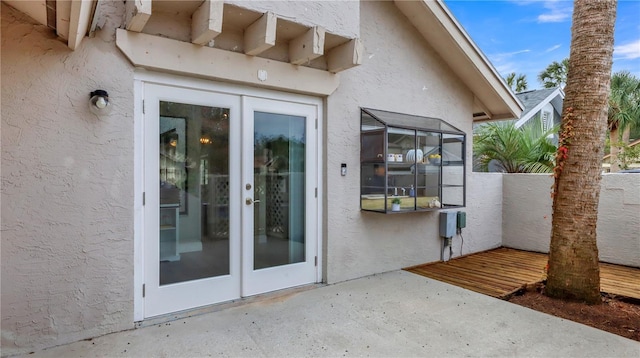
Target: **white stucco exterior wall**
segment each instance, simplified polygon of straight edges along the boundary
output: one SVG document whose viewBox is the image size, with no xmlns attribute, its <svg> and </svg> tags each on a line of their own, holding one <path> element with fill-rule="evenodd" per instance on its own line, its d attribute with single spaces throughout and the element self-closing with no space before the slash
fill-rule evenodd
<svg viewBox="0 0 640 358">
<path fill-rule="evenodd" d="M 95 38 L 85 39 L 78 50 L 72 51 L 48 29 L 2 3 L 2 46 L 1 50 L 2 102 L 1 112 L 2 122 L 2 254 L 2 355 L 66 343 L 133 327 L 133 78 L 132 69 L 114 47 L 114 24 L 109 32 L 98 32 Z M 97 89 L 108 90 L 114 108 L 109 116 L 100 118 L 90 113 L 88 107 L 89 93 Z M 123 15 L 114 9 L 109 15 L 118 21 Z"/>
<path fill-rule="evenodd" d="M 597 236 L 600 260 L 612 263 L 640 267 L 640 175 L 632 174 L 604 174 L 602 180 L 598 213 Z M 538 252 L 548 252 L 551 232 L 552 202 L 550 195 L 550 189 L 554 179 L 548 174 L 504 174 L 503 225 L 503 246 Z"/>
<path fill-rule="evenodd" d="M 361 34 L 366 50 L 364 64 L 341 74 L 341 84 L 337 91 L 327 99 L 326 137 L 325 238 L 326 280 L 331 283 L 437 260 L 441 257 L 441 242 L 439 237 L 438 211 L 389 215 L 359 211 L 360 162 L 360 107 L 364 107 L 440 118 L 468 133 L 472 132 L 471 118 L 473 95 L 450 70 L 442 59 L 421 37 L 391 2 L 362 2 L 360 6 Z M 481 215 L 469 204 L 479 196 L 472 192 L 483 185 L 475 185 L 467 187 L 467 199 L 468 225 L 478 225 L 472 222 Z M 471 246 L 465 242 L 465 254 L 471 247 L 482 249 L 498 246 L 499 238 L 498 234 L 487 243 L 478 241 Z M 471 173 L 471 135 L 467 135 L 466 149 L 467 173 Z M 344 178 L 340 174 L 340 163 L 347 163 L 348 173 Z M 454 254 L 459 254 L 459 239 L 454 239 Z"/>
<path fill-rule="evenodd" d="M 502 220 L 503 204 L 502 196 L 503 186 L 503 179 L 501 173 L 484 173 L 473 172 L 468 173 L 467 182 L 467 227 L 461 232 L 464 239 L 464 248 L 463 253 L 470 253 L 482 251 L 502 246 L 502 232 L 503 224 Z M 454 240 L 454 247 L 456 243 Z"/>
<path fill-rule="evenodd" d="M 72 52 L 48 30 L 2 4 L 2 81 L 2 106 L 2 354 L 12 354 L 133 328 L 134 274 L 134 175 L 133 68 L 115 46 L 115 31 L 124 18 L 123 2 L 101 1 L 99 30 L 94 38 L 85 38 L 80 48 Z M 364 64 L 340 74 L 341 84 L 337 91 L 326 99 L 324 133 L 323 260 L 324 278 L 331 283 L 441 259 L 441 240 L 438 235 L 438 211 L 387 216 L 359 211 L 360 106 L 440 118 L 468 133 L 466 149 L 467 168 L 467 224 L 463 254 L 500 246 L 502 177 L 477 175 L 471 172 L 471 117 L 474 96 L 391 2 L 324 1 L 247 3 L 239 0 L 239 5 L 292 17 L 296 22 L 323 25 L 328 31 L 350 37 L 361 36 L 367 50 Z M 88 93 L 96 89 L 108 90 L 114 107 L 110 115 L 99 119 L 88 111 Z M 348 163 L 347 177 L 340 176 L 340 163 Z M 454 256 L 459 255 L 461 240 L 454 238 Z"/>
<path fill-rule="evenodd" d="M 350 38 L 360 37 L 359 16 L 360 1 L 342 1 L 338 0 L 330 1 L 318 1 L 314 0 L 294 1 L 270 1 L 248 0 L 231 0 L 226 2 L 241 7 L 258 11 L 263 13 L 269 11 L 278 15 L 278 17 L 300 23 L 310 27 L 319 25 L 325 28 L 328 32 Z"/>
</svg>

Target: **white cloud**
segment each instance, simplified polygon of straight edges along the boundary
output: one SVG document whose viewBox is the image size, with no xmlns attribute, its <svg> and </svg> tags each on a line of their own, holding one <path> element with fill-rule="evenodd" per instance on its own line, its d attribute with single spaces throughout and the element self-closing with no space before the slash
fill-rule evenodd
<svg viewBox="0 0 640 358">
<path fill-rule="evenodd" d="M 636 59 L 640 58 L 640 39 L 639 39 L 632 42 L 617 46 L 614 47 L 614 57 L 621 59 L 628 59 L 626 60 Z"/>
<path fill-rule="evenodd" d="M 514 61 L 513 57 L 520 54 L 531 52 L 530 48 L 516 51 L 504 53 L 491 54 L 487 55 L 490 61 L 499 73 L 506 74 L 517 71 L 517 65 Z"/>
<path fill-rule="evenodd" d="M 548 53 L 553 51 L 561 47 L 561 44 L 556 44 L 558 45 L 555 45 L 545 50 L 544 53 Z"/>
<path fill-rule="evenodd" d="M 572 12 L 572 7 L 570 2 L 562 1 L 545 1 L 543 6 L 547 12 L 540 14 L 537 18 L 538 23 L 558 22 L 562 22 L 570 20 Z"/>
<path fill-rule="evenodd" d="M 518 70 L 517 65 L 513 63 L 509 63 L 499 64 L 494 63 L 495 68 L 501 75 L 505 77 L 509 74 L 513 72 L 517 72 Z"/>
<path fill-rule="evenodd" d="M 512 52 L 502 53 L 494 54 L 489 57 L 491 57 L 497 59 L 505 59 L 519 54 L 531 52 L 531 50 L 529 49 L 523 49 L 525 50 L 520 50 Z"/>
</svg>

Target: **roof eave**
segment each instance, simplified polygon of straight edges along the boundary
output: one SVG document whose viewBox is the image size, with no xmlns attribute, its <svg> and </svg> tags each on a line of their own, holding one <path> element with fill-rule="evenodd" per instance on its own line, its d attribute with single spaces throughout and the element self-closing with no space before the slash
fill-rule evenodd
<svg viewBox="0 0 640 358">
<path fill-rule="evenodd" d="M 413 1 L 394 0 L 397 7 L 417 29 L 423 37 L 446 62 L 453 71 L 472 92 L 485 115 L 474 116 L 474 121 L 492 120 L 514 118 L 519 118 L 524 108 L 520 102 L 493 66 L 453 16 L 442 1 L 423 0 Z"/>
<path fill-rule="evenodd" d="M 36 1 L 8 0 L 2 0 L 6 4 L 27 15 L 42 25 L 47 26 L 55 30 L 57 36 L 64 39 L 70 49 L 74 50 L 79 47 L 81 42 L 87 33 L 91 24 L 97 4 L 97 0 L 79 0 L 57 1 L 45 2 L 44 0 Z"/>
</svg>

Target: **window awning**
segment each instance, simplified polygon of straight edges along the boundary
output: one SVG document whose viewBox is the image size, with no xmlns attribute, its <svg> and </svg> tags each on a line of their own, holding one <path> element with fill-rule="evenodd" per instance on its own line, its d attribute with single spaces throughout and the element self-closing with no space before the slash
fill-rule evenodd
<svg viewBox="0 0 640 358">
<path fill-rule="evenodd" d="M 362 108 L 362 110 L 376 120 L 386 125 L 405 128 L 421 130 L 432 130 L 442 132 L 465 135 L 465 133 L 441 119 L 407 114 L 379 110 L 366 108 Z"/>
</svg>

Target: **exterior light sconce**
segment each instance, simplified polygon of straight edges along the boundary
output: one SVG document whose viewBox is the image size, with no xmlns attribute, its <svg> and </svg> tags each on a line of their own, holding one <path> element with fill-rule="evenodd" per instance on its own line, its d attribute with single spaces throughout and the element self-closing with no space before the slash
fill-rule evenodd
<svg viewBox="0 0 640 358">
<path fill-rule="evenodd" d="M 91 112 L 99 116 L 109 114 L 111 110 L 111 104 L 109 100 L 109 97 L 107 92 L 103 90 L 96 90 L 90 93 L 90 99 L 89 108 Z"/>
</svg>

